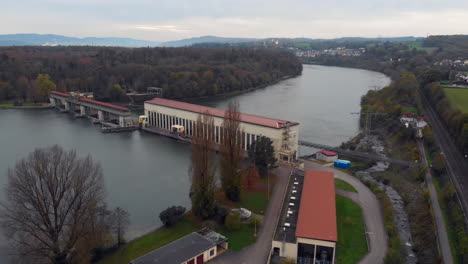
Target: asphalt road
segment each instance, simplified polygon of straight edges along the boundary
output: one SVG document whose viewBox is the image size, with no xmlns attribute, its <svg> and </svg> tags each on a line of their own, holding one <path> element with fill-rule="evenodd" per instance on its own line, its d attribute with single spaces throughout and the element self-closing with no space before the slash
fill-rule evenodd
<svg viewBox="0 0 468 264">
<path fill-rule="evenodd" d="M 450 245 L 445 224 L 444 221 L 445 221 L 440 207 L 436 190 L 434 185 L 433 180 L 430 169 L 428 167 L 425 151 L 424 145 L 422 141 L 418 141 L 417 145 L 422 158 L 424 164 L 427 168 L 425 178 L 430 195 L 432 208 L 434 216 L 436 222 L 438 242 L 439 248 L 441 252 L 443 259 L 443 264 L 453 264 L 453 258 L 451 252 Z"/>
<path fill-rule="evenodd" d="M 277 182 L 270 198 L 270 202 L 264 217 L 263 223 L 261 228 L 259 231 L 256 243 L 246 248 L 239 252 L 235 252 L 229 251 L 210 262 L 210 264 L 262 264 L 267 262 L 271 249 L 272 240 L 277 226 L 278 219 L 280 215 L 284 197 L 287 190 L 290 174 L 292 171 L 292 167 L 284 165 L 282 165 L 273 172 L 277 177 Z"/>
<path fill-rule="evenodd" d="M 467 217 L 468 209 L 468 160 L 459 151 L 452 140 L 450 135 L 441 119 L 432 106 L 426 99 L 423 93 L 421 96 L 423 105 L 424 113 L 427 117 L 433 131 L 434 137 L 436 142 L 446 157 L 447 170 L 452 181 L 457 191 L 465 216 L 465 221 L 468 221 Z"/>
<path fill-rule="evenodd" d="M 315 170 L 330 171 L 334 173 L 336 178 L 346 181 L 356 189 L 358 193 L 355 193 L 338 190 L 337 193 L 350 199 L 361 206 L 365 222 L 367 238 L 368 238 L 369 252 L 366 256 L 361 259 L 360 264 L 375 264 L 384 263 L 384 259 L 388 245 L 388 239 L 384 224 L 383 217 L 379 201 L 373 193 L 369 189 L 369 188 L 356 178 L 342 171 L 326 166 L 324 166 L 314 162 L 306 161 L 305 164 L 305 168 L 311 170 Z"/>
</svg>

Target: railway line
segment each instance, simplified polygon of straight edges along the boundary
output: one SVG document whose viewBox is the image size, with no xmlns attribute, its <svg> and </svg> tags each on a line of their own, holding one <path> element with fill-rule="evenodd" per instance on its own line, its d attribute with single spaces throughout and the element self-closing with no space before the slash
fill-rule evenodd
<svg viewBox="0 0 468 264">
<path fill-rule="evenodd" d="M 442 151 L 445 157 L 446 157 L 447 171 L 456 190 L 458 198 L 463 210 L 465 218 L 465 221 L 468 225 L 468 220 L 467 216 L 468 208 L 468 161 L 458 149 L 453 141 L 445 125 L 424 94 L 421 92 L 421 96 L 424 113 L 428 119 L 433 131 L 435 141 Z"/>
</svg>

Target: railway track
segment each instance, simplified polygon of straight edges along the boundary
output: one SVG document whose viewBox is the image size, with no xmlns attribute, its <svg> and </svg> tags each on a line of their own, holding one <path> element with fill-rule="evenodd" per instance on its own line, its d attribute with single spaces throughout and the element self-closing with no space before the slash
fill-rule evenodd
<svg viewBox="0 0 468 264">
<path fill-rule="evenodd" d="M 467 211 L 468 213 L 468 161 L 458 149 L 452 139 L 445 125 L 442 121 L 440 117 L 425 96 L 421 91 L 421 96 L 424 113 L 428 119 L 433 131 L 434 137 L 437 144 L 440 148 L 446 158 L 447 171 L 456 190 L 458 198 L 463 210 L 466 224 L 468 224 Z"/>
</svg>

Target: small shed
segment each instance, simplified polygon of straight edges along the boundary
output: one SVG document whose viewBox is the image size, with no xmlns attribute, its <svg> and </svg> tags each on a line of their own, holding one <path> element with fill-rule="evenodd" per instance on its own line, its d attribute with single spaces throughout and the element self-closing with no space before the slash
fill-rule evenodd
<svg viewBox="0 0 468 264">
<path fill-rule="evenodd" d="M 337 160 L 334 162 L 334 166 L 340 168 L 346 169 L 351 167 L 351 162 L 347 160 Z"/>
<path fill-rule="evenodd" d="M 327 162 L 333 162 L 337 160 L 338 160 L 338 153 L 332 151 L 326 150 L 322 150 L 316 153 L 316 158 L 319 160 Z"/>
</svg>

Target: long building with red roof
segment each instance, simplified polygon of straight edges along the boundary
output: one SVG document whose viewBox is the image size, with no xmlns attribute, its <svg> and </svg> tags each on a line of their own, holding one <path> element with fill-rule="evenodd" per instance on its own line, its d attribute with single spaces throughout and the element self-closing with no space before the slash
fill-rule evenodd
<svg viewBox="0 0 468 264">
<path fill-rule="evenodd" d="M 272 242 L 272 253 L 273 257 L 282 257 L 295 260 L 299 263 L 314 263 L 331 264 L 335 263 L 335 257 L 336 245 L 338 238 L 336 217 L 335 190 L 334 177 L 333 172 L 321 171 L 306 171 L 305 174 L 297 172 L 291 176 L 287 195 L 284 202 L 281 216 L 278 224 L 275 238 Z"/>
<path fill-rule="evenodd" d="M 193 135 L 193 127 L 200 115 L 205 114 L 213 117 L 214 121 L 213 134 L 215 138 L 215 142 L 219 144 L 223 141 L 223 124 L 226 111 L 222 109 L 215 108 L 178 101 L 159 98 L 145 102 L 145 114 L 147 121 L 144 126 L 149 131 L 154 132 L 161 131 L 170 132 L 175 129 L 178 131 L 184 130 L 185 135 L 189 137 Z M 285 120 L 243 113 L 240 113 L 240 126 L 243 133 L 238 136 L 245 151 L 246 149 L 260 137 L 264 136 L 271 139 L 278 158 L 284 160 L 291 161 L 298 158 L 299 123 Z"/>
</svg>

